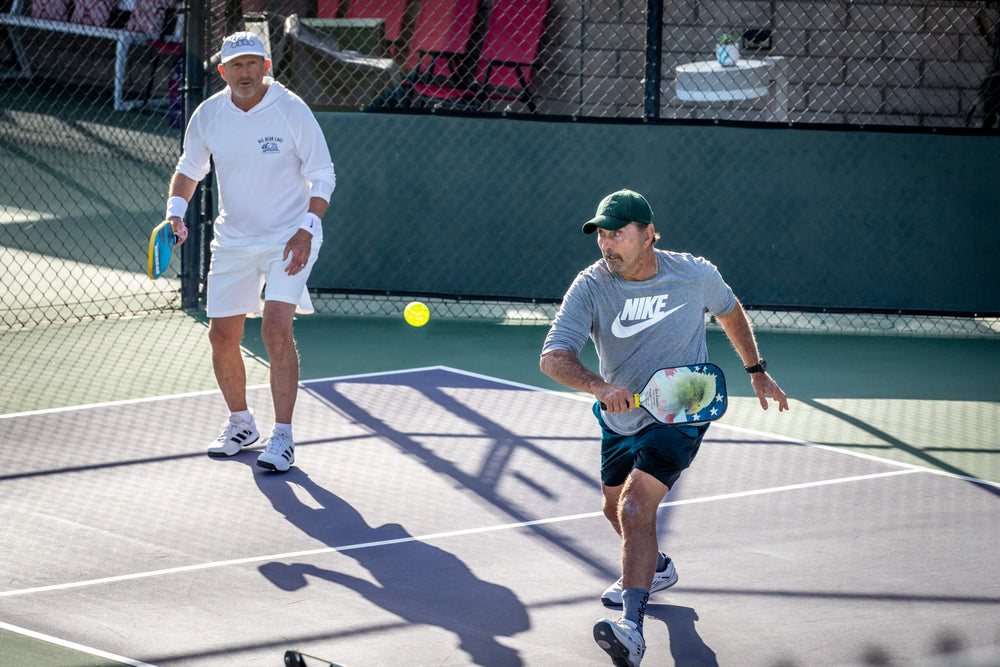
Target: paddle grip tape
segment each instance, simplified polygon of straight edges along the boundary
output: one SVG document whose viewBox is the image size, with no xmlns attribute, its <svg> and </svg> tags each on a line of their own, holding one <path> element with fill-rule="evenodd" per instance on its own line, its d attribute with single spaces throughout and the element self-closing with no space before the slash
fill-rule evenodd
<svg viewBox="0 0 1000 667">
<path fill-rule="evenodd" d="M 633 394 L 633 408 L 637 408 L 640 407 L 640 394 Z M 607 410 L 607 405 L 601 401 L 600 406 L 600 410 Z"/>
</svg>

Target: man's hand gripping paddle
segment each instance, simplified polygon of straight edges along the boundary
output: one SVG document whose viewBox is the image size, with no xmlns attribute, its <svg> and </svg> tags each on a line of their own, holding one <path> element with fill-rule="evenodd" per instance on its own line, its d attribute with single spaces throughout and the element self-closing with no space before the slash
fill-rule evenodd
<svg viewBox="0 0 1000 667">
<path fill-rule="evenodd" d="M 148 260 L 147 271 L 150 278 L 155 279 L 161 276 L 168 268 L 173 248 L 176 242 L 176 238 L 170 220 L 165 220 L 158 225 L 151 234 L 148 249 Z"/>
<path fill-rule="evenodd" d="M 727 395 L 724 375 L 720 368 L 710 363 L 659 369 L 653 373 L 642 390 L 633 395 L 633 407 L 643 407 L 656 421 L 666 424 L 679 424 L 712 421 L 720 418 L 727 409 Z M 601 409 L 607 409 L 602 402 Z"/>
</svg>

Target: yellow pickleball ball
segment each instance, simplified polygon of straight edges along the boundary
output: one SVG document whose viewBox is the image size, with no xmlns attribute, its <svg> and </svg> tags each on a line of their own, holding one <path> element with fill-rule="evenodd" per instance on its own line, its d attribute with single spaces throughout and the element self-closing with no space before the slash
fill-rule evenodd
<svg viewBox="0 0 1000 667">
<path fill-rule="evenodd" d="M 428 307 L 424 303 L 415 301 L 408 304 L 404 310 L 404 318 L 406 322 L 412 326 L 417 327 L 423 326 L 428 322 L 430 314 Z"/>
</svg>

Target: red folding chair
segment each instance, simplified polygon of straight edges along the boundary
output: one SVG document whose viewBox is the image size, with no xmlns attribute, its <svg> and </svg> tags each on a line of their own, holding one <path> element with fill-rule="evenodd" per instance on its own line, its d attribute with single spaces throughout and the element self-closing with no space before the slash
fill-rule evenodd
<svg viewBox="0 0 1000 667">
<path fill-rule="evenodd" d="M 480 0 L 422 0 L 406 66 L 412 72 L 408 84 L 419 101 L 469 101 L 475 96 L 475 90 L 471 88 L 474 76 L 474 61 L 470 62 L 470 44 Z"/>
<path fill-rule="evenodd" d="M 418 74 L 410 83 L 420 102 L 480 110 L 488 99 L 522 101 L 532 113 L 537 109 L 529 88 L 550 0 L 494 0 L 474 75 L 461 76 L 454 64 L 471 49 L 468 42 L 475 10 L 471 10 L 468 27 L 465 31 L 436 31 L 438 41 L 418 44 L 416 67 Z"/>
<path fill-rule="evenodd" d="M 537 109 L 529 89 L 539 48 L 549 1 L 545 0 L 494 0 L 481 54 L 476 79 L 480 86 L 478 97 L 482 103 L 487 98 L 512 100 L 524 102 L 532 113 Z"/>
<path fill-rule="evenodd" d="M 346 18 L 377 18 L 385 20 L 385 33 L 387 41 L 394 45 L 399 39 L 402 31 L 407 9 L 408 0 L 349 0 Z"/>
<path fill-rule="evenodd" d="M 332 18 L 337 18 L 340 4 L 340 0 L 317 0 L 317 18 L 327 19 Z"/>
</svg>

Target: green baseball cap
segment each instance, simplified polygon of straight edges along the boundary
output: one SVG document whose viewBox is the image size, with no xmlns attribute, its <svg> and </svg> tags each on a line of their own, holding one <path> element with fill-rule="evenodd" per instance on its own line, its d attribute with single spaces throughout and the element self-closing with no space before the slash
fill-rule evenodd
<svg viewBox="0 0 1000 667">
<path fill-rule="evenodd" d="M 597 209 L 595 217 L 585 223 L 582 228 L 584 233 L 591 234 L 599 227 L 604 229 L 613 230 L 621 229 L 634 221 L 648 224 L 653 222 L 653 215 L 650 205 L 642 195 L 632 190 L 624 189 L 606 196 L 600 203 Z"/>
</svg>

